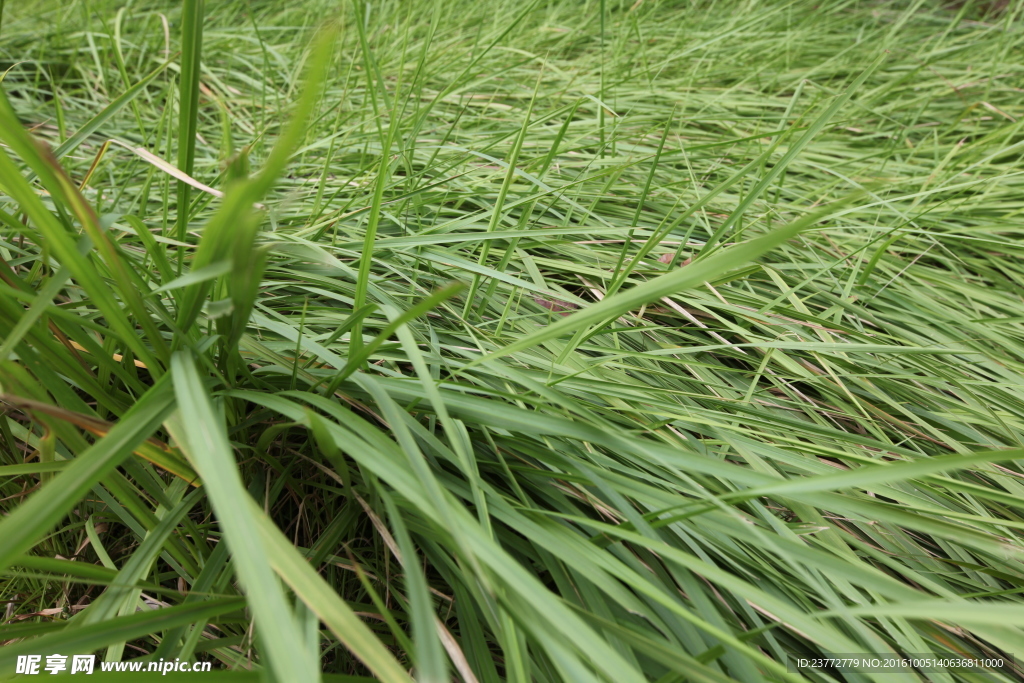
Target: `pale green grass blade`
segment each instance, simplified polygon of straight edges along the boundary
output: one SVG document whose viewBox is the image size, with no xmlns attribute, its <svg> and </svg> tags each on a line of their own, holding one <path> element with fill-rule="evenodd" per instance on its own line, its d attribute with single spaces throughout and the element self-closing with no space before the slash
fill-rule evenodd
<svg viewBox="0 0 1024 683">
<path fill-rule="evenodd" d="M 783 228 L 730 249 L 700 262 L 633 287 L 586 308 L 540 330 L 472 362 L 468 367 L 519 352 L 572 331 L 616 317 L 643 305 L 720 276 L 762 255 L 832 214 L 843 204 L 853 201 L 851 197 L 833 206 L 812 212 Z"/>
<path fill-rule="evenodd" d="M 193 466 L 206 483 L 212 506 L 224 531 L 224 540 L 232 550 L 232 562 L 249 599 L 260 634 L 268 653 L 269 665 L 280 680 L 295 679 L 313 681 L 319 680 L 320 672 L 318 662 L 310 660 L 301 642 L 298 623 L 267 560 L 267 550 L 263 545 L 257 526 L 249 515 L 246 500 L 249 495 L 241 478 L 223 426 L 198 373 L 190 352 L 177 352 L 172 359 L 172 373 L 180 410 L 169 428 Z"/>
<path fill-rule="evenodd" d="M 726 232 L 775 180 L 834 116 L 846 102 L 881 64 L 885 58 L 885 54 L 880 54 L 873 63 L 866 67 L 850 86 L 837 98 L 830 105 L 808 128 L 797 142 L 790 147 L 785 154 L 759 182 L 756 186 L 749 191 L 730 216 L 710 237 L 700 254 L 710 254 L 719 241 Z"/>
<path fill-rule="evenodd" d="M 54 157 L 59 160 L 77 149 L 84 141 L 97 132 L 125 106 L 131 103 L 166 69 L 169 61 L 155 69 L 142 79 L 137 82 L 112 101 L 99 113 L 90 120 L 53 151 Z"/>
<path fill-rule="evenodd" d="M 253 211 L 253 205 L 267 193 L 282 172 L 306 130 L 306 124 L 320 95 L 320 87 L 326 77 L 337 29 L 327 28 L 317 37 L 301 97 L 290 117 L 289 124 L 275 145 L 261 172 L 251 180 L 239 182 L 230 188 L 219 210 L 208 223 L 191 263 L 193 270 L 216 266 L 227 257 L 233 256 L 240 262 L 252 256 L 244 253 L 236 254 L 231 251 L 240 244 L 250 243 L 259 223 Z M 179 328 L 189 328 L 198 315 L 209 287 L 206 281 L 190 284 L 181 297 L 177 321 Z"/>
</svg>

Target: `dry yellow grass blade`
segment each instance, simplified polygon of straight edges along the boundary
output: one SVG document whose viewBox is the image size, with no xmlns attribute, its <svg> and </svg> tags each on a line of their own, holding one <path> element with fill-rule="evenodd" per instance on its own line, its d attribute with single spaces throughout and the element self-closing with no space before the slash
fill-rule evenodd
<svg viewBox="0 0 1024 683">
<path fill-rule="evenodd" d="M 88 350 L 76 342 L 70 340 L 70 345 L 77 350 L 82 351 L 86 351 Z M 146 365 L 141 361 L 134 359 L 134 365 L 139 368 L 148 369 Z M 123 355 L 114 353 L 111 357 L 114 361 L 121 362 L 123 359 Z"/>
<path fill-rule="evenodd" d="M 24 412 L 45 414 L 70 423 L 98 437 L 105 437 L 112 427 L 113 423 L 30 399 L 9 394 L 0 394 L 0 401 Z M 135 454 L 161 469 L 185 480 L 194 486 L 199 486 L 199 476 L 172 447 L 158 439 L 150 438 L 141 443 L 135 450 Z"/>
</svg>

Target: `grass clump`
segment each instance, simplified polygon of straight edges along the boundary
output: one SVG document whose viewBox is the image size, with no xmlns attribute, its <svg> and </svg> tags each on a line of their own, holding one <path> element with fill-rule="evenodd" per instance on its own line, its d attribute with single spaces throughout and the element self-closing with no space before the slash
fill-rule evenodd
<svg viewBox="0 0 1024 683">
<path fill-rule="evenodd" d="M 104 661 L 208 660 L 237 680 L 632 681 L 895 680 L 892 673 L 788 667 L 791 658 L 847 653 L 987 657 L 1024 653 L 1022 592 L 1024 319 L 1021 291 L 1022 132 L 1020 3 L 843 2 L 629 3 L 275 3 L 103 2 L 7 6 L 1 29 L 0 172 L 0 497 L 1 641 L 0 676 L 12 675 L 18 654 L 98 652 Z M 899 680 L 1020 680 L 1010 667 L 902 672 Z"/>
</svg>

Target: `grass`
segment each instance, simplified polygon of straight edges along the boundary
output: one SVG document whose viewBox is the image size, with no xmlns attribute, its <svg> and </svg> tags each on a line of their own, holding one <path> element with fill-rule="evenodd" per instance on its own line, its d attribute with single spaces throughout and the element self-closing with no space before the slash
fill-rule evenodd
<svg viewBox="0 0 1024 683">
<path fill-rule="evenodd" d="M 97 1 L 0 4 L 0 331 L 0 571 L 0 678 L 13 676 L 18 654 L 97 652 L 104 661 L 209 660 L 226 680 L 337 681 L 985 681 L 1022 680 L 1019 666 L 892 673 L 787 667 L 792 658 L 849 653 L 1024 657 L 1024 314 L 1022 257 L 1024 110 L 1020 103 L 1024 3 L 856 2 L 471 2 L 120 3 Z"/>
</svg>

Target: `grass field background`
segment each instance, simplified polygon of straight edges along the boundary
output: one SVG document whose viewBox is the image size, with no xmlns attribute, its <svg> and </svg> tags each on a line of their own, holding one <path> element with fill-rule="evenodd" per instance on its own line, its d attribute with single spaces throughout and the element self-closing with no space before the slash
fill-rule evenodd
<svg viewBox="0 0 1024 683">
<path fill-rule="evenodd" d="M 789 658 L 840 653 L 1024 656 L 1024 246 L 1023 3 L 610 1 L 136 2 L 41 0 L 0 9 L 0 391 L 0 605 L 0 678 L 13 675 L 18 655 L 97 652 L 104 661 L 210 660 L 232 680 L 535 681 L 826 681 L 834 672 L 786 669 Z M 1015 681 L 1024 673 L 1003 670 L 844 674 L 843 681 Z"/>
</svg>

